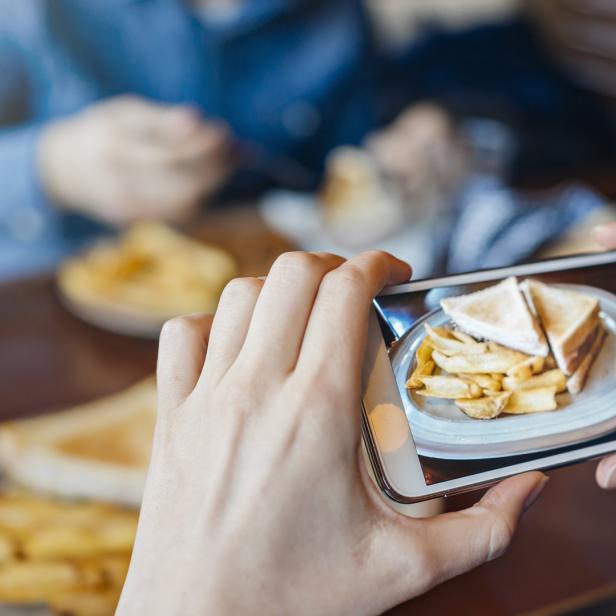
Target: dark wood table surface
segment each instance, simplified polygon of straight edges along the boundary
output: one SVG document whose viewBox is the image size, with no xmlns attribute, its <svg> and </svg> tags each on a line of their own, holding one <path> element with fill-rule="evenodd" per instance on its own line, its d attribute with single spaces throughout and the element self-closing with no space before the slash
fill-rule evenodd
<svg viewBox="0 0 616 616">
<path fill-rule="evenodd" d="M 412 615 L 499 616 L 533 613 L 534 616 L 566 613 L 575 606 L 609 595 L 616 595 L 616 493 L 602 492 L 594 483 L 595 462 L 591 462 L 552 472 L 550 481 L 544 494 L 523 519 L 514 544 L 505 556 L 474 571 L 444 584 L 425 595 L 391 611 L 392 616 Z M 115 335 L 89 326 L 67 312 L 60 303 L 51 276 L 42 277 L 0 285 L 0 418 L 11 418 L 43 413 L 118 391 L 154 370 L 157 345 L 153 342 Z M 257 274 L 279 252 L 287 248 L 280 239 L 269 235 L 249 217 L 238 238 L 236 227 L 223 222 L 205 225 L 203 235 L 220 238 L 219 230 L 228 228 L 234 243 L 244 246 L 260 246 L 257 260 L 241 263 L 244 272 Z M 447 505 L 451 510 L 467 506 L 479 497 L 474 494 L 448 499 Z M 612 285 L 616 284 L 616 273 L 611 271 Z"/>
</svg>

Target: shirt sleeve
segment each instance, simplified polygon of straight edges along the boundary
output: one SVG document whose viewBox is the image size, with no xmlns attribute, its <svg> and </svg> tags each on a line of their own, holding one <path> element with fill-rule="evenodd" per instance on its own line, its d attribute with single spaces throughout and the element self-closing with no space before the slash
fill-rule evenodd
<svg viewBox="0 0 616 616">
<path fill-rule="evenodd" d="M 54 210 L 45 195 L 40 182 L 37 164 L 37 152 L 42 126 L 37 124 L 23 124 L 15 127 L 0 129 L 0 185 L 3 189 L 0 193 L 0 225 L 16 239 L 23 241 L 32 241 L 44 235 L 52 235 L 57 229 L 57 220 L 59 216 Z"/>
<path fill-rule="evenodd" d="M 37 152 L 43 126 L 31 120 L 32 88 L 28 62 L 23 45 L 0 32 L 0 134 L 0 277 L 16 273 L 40 269 L 52 264 L 62 252 L 61 247 L 60 215 L 46 197 L 41 185 L 37 165 Z"/>
</svg>

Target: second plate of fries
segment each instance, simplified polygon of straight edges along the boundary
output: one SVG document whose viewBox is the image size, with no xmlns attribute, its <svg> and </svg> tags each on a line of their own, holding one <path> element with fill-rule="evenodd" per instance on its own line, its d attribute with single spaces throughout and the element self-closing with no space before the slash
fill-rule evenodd
<svg viewBox="0 0 616 616">
<path fill-rule="evenodd" d="M 71 258 L 60 267 L 57 277 L 60 295 L 67 307 L 85 321 L 114 332 L 148 338 L 157 338 L 163 323 L 172 317 L 193 312 L 214 312 L 220 295 L 227 282 L 237 274 L 237 266 L 234 258 L 223 249 L 197 241 L 159 222 L 141 222 L 134 225 L 117 238 L 100 241 L 83 254 Z"/>
<path fill-rule="evenodd" d="M 538 357 L 509 348 L 491 341 L 470 336 L 454 326 L 441 307 L 424 316 L 400 339 L 390 353 L 393 368 L 418 451 L 423 456 L 448 459 L 479 459 L 526 454 L 565 446 L 600 436 L 616 429 L 616 412 L 612 401 L 616 384 L 616 298 L 603 290 L 579 287 L 600 301 L 601 348 L 581 390 L 573 389 L 570 380 L 557 366 L 552 356 Z"/>
</svg>

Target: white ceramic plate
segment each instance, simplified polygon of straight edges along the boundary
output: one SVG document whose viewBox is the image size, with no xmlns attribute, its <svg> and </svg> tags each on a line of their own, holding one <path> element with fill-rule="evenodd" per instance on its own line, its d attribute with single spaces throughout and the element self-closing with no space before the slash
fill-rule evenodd
<svg viewBox="0 0 616 616">
<path fill-rule="evenodd" d="M 166 318 L 143 314 L 120 305 L 105 304 L 97 305 L 91 304 L 71 296 L 58 284 L 60 298 L 65 307 L 72 313 L 85 322 L 107 331 L 118 334 L 147 339 L 157 339 Z"/>
<path fill-rule="evenodd" d="M 392 364 L 418 453 L 425 456 L 447 459 L 481 459 L 526 454 L 570 445 L 599 437 L 616 429 L 616 297 L 610 293 L 596 288 L 577 285 L 557 285 L 565 288 L 580 291 L 598 298 L 601 305 L 601 318 L 608 334 L 601 350 L 592 367 L 582 392 L 573 397 L 566 393 L 557 396 L 559 407 L 557 411 L 515 416 L 506 415 L 490 420 L 479 421 L 466 416 L 451 401 L 422 397 L 406 389 L 404 385 L 415 357 L 415 352 L 425 334 L 423 325 L 427 322 L 434 327 L 445 324 L 450 321 L 440 308 L 431 312 L 418 321 L 400 340 L 391 353 Z"/>
</svg>

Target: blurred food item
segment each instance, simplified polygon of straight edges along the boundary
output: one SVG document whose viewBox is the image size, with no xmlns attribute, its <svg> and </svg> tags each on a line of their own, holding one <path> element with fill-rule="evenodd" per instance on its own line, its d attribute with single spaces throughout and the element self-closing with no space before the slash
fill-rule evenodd
<svg viewBox="0 0 616 616">
<path fill-rule="evenodd" d="M 10 545 L 9 556 L 0 560 L 0 602 L 28 605 L 46 603 L 58 614 L 74 616 L 110 616 L 114 613 L 127 572 L 135 536 L 138 512 L 108 504 L 89 502 L 69 502 L 42 498 L 18 491 L 5 491 L 0 494 L 0 545 Z"/>
<path fill-rule="evenodd" d="M 326 167 L 326 178 L 320 194 L 326 228 L 336 241 L 348 247 L 366 247 L 383 240 L 409 225 L 437 225 L 449 210 L 452 197 L 467 169 L 466 158 L 461 138 L 446 112 L 434 104 L 415 104 L 404 112 L 388 127 L 373 134 L 366 140 L 365 147 L 338 147 L 328 156 Z"/>
<path fill-rule="evenodd" d="M 65 411 L 39 417 L 0 424 L 0 467 L 5 475 L 13 481 L 30 489 L 68 497 L 100 499 L 106 501 L 138 506 L 140 502 L 150 455 L 155 420 L 156 392 L 154 378 L 149 378 L 120 393 Z M 36 517 L 45 518 L 48 514 L 48 507 L 44 501 L 34 507 L 28 506 L 26 512 L 8 507 L 0 510 L 0 526 L 4 525 L 4 518 L 12 516 L 21 521 Z M 53 551 L 54 542 L 80 542 L 80 537 L 43 535 L 33 536 L 31 549 L 38 553 Z M 105 528 L 106 535 L 97 535 L 95 540 L 107 546 L 126 544 L 126 527 L 118 526 Z"/>
<path fill-rule="evenodd" d="M 335 240 L 346 246 L 355 247 L 365 246 L 382 239 L 400 228 L 404 221 L 404 203 L 393 182 L 387 180 L 380 170 L 376 161 L 368 151 L 359 148 L 343 147 L 334 150 L 327 159 L 326 178 L 318 198 L 323 206 L 323 217 L 326 228 Z"/>
<path fill-rule="evenodd" d="M 70 259 L 58 271 L 59 290 L 80 315 L 86 310 L 106 313 L 119 324 L 111 329 L 122 329 L 121 319 L 144 322 L 157 332 L 164 321 L 172 317 L 193 312 L 213 312 L 225 284 L 238 273 L 234 259 L 224 250 L 193 240 L 158 222 L 142 222 L 131 227 L 117 240 L 100 243 L 83 256 Z M 101 319 L 91 315 L 89 319 L 101 324 Z"/>
<path fill-rule="evenodd" d="M 449 327 L 431 327 L 427 322 L 424 327 L 426 334 L 416 352 L 416 360 L 405 387 L 424 397 L 451 399 L 462 412 L 475 419 L 493 419 L 503 414 L 515 415 L 557 410 L 556 395 L 567 390 L 573 395 L 580 393 L 589 370 L 607 335 L 600 323 L 598 301 L 589 295 L 546 285 L 531 279 L 519 285 L 514 277 L 472 294 L 441 299 L 441 307 L 463 332 Z M 492 335 L 500 341 L 508 339 L 508 348 L 489 339 Z M 538 355 L 528 355 L 515 349 L 534 349 Z M 550 348 L 545 341 L 539 323 L 547 333 Z M 532 303 L 530 310 L 520 288 Z M 555 368 L 550 346 L 559 368 Z"/>
<path fill-rule="evenodd" d="M 114 614 L 119 600 L 122 586 L 101 590 L 93 589 L 73 590 L 54 594 L 50 600 L 50 604 L 54 612 L 63 616 L 110 616 Z"/>
</svg>

